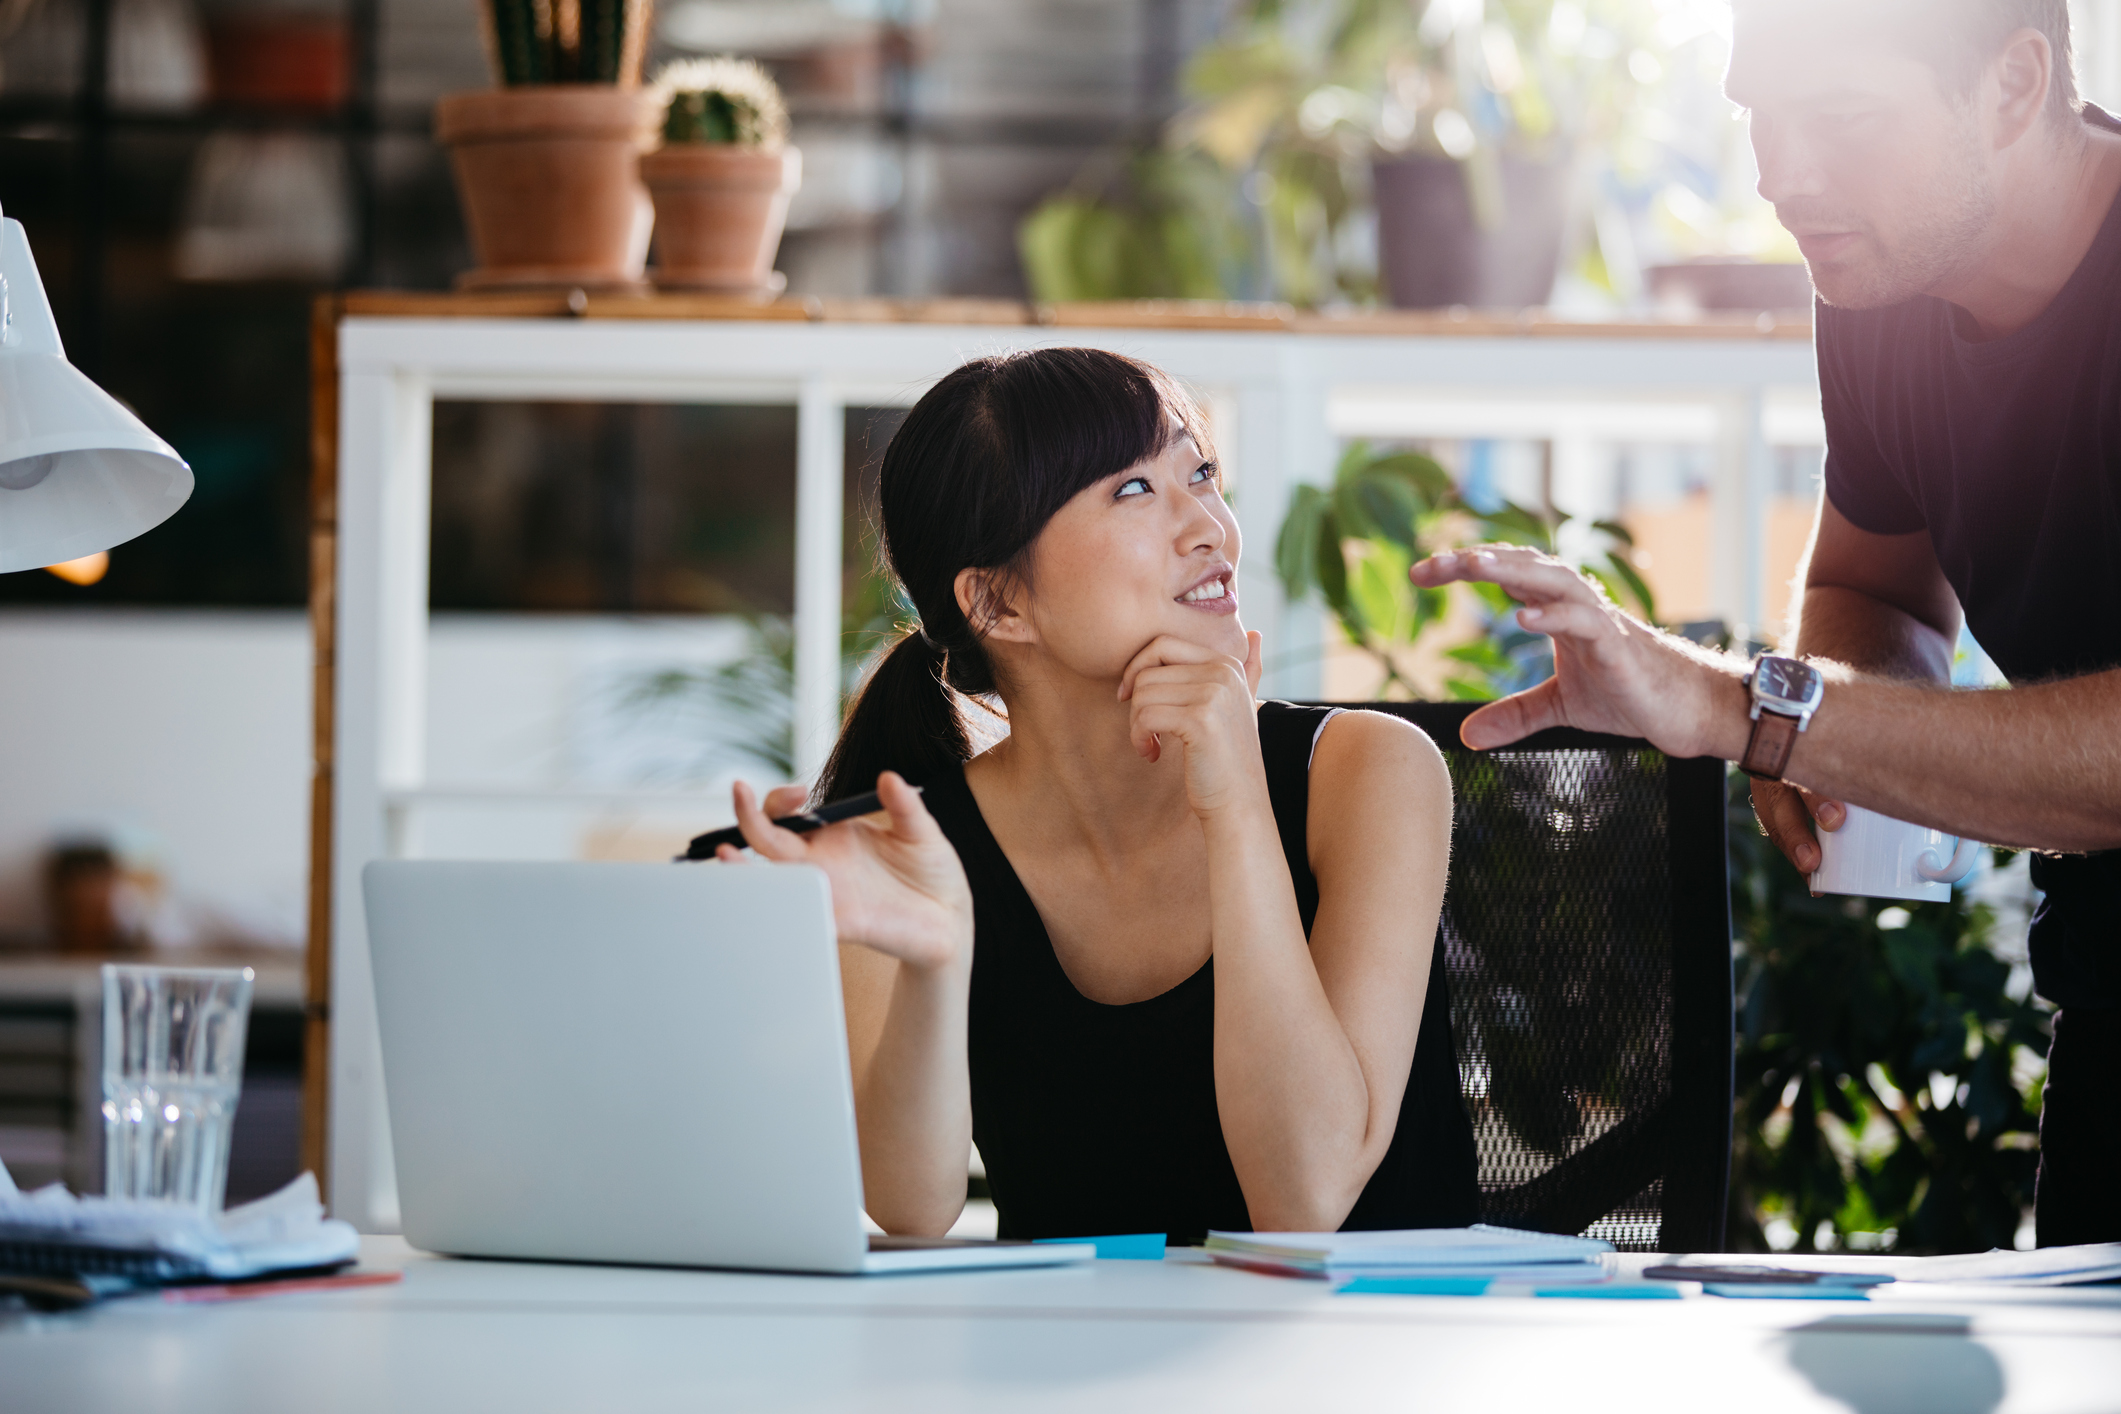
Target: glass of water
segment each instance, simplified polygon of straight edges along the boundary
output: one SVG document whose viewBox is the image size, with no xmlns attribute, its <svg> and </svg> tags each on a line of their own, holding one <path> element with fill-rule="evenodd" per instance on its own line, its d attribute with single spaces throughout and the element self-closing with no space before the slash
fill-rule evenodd
<svg viewBox="0 0 2121 1414">
<path fill-rule="evenodd" d="M 101 968 L 104 1003 L 102 1105 L 106 1137 L 106 1192 L 109 1196 L 173 1200 L 216 1213 L 223 1206 L 233 1121 L 242 1077 L 253 970 L 106 965 Z"/>
</svg>

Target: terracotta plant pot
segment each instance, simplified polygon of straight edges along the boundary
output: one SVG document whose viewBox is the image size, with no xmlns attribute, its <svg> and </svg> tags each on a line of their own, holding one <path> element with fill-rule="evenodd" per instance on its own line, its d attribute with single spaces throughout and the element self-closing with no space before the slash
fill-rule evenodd
<svg viewBox="0 0 2121 1414">
<path fill-rule="evenodd" d="M 640 158 L 641 174 L 654 199 L 659 264 L 654 275 L 657 286 L 748 293 L 776 293 L 786 282 L 772 269 L 791 197 L 800 182 L 800 153 L 794 148 L 771 150 L 720 143 L 677 143 L 664 146 Z"/>
<path fill-rule="evenodd" d="M 653 141 L 659 107 L 651 90 L 599 85 L 551 85 L 468 92 L 445 97 L 436 104 L 436 137 L 449 147 L 478 268 L 457 277 L 459 289 L 639 285 L 655 215 L 639 176 L 639 156 Z"/>
</svg>

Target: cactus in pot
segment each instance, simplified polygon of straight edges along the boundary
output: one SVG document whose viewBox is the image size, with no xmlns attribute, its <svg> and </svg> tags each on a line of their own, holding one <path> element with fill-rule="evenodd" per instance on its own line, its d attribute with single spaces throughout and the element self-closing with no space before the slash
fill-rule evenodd
<svg viewBox="0 0 2121 1414">
<path fill-rule="evenodd" d="M 791 197 L 800 182 L 800 152 L 786 143 L 789 119 L 774 80 L 755 62 L 727 57 L 679 61 L 658 71 L 653 87 L 662 106 L 662 145 L 641 159 L 642 175 L 655 204 L 658 262 L 654 277 L 658 286 L 759 296 L 778 293 L 786 279 L 772 268 Z"/>
<path fill-rule="evenodd" d="M 636 288 L 641 282 L 654 211 L 639 177 L 638 158 L 655 140 L 657 97 L 641 85 L 641 68 L 651 27 L 652 0 L 483 0 L 479 11 L 496 88 L 446 96 L 436 106 L 436 134 L 451 154 L 478 268 L 458 278 L 461 288 L 567 286 Z"/>
</svg>

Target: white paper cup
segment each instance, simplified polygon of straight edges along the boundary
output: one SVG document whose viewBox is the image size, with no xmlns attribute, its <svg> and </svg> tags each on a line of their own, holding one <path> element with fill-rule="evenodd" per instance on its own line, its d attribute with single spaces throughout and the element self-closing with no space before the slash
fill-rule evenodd
<svg viewBox="0 0 2121 1414">
<path fill-rule="evenodd" d="M 1847 805 L 1846 816 L 1838 830 L 1817 830 L 1822 862 L 1810 878 L 1814 892 L 1915 901 L 1943 901 L 1949 899 L 1952 887 L 1971 873 L 1978 860 L 1980 843 Z"/>
</svg>

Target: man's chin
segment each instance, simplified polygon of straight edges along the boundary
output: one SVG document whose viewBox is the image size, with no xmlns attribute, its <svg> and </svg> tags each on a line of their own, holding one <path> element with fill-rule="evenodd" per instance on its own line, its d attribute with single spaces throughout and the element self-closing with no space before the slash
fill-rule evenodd
<svg viewBox="0 0 2121 1414">
<path fill-rule="evenodd" d="M 1836 308 L 1854 310 L 1877 309 L 1900 303 L 1921 292 L 1883 270 L 1858 264 L 1807 262 L 1813 288 L 1822 302 Z"/>
</svg>

